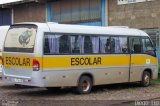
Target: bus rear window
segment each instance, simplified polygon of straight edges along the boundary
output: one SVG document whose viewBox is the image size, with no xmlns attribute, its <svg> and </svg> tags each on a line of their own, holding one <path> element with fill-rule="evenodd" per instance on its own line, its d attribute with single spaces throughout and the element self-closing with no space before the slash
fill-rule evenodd
<svg viewBox="0 0 160 106">
<path fill-rule="evenodd" d="M 37 31 L 37 26 L 35 25 L 30 25 L 26 24 L 28 25 L 12 25 L 9 30 L 7 34 L 4 46 L 4 51 L 7 52 L 18 52 L 33 53 L 34 49 L 34 44 Z"/>
</svg>

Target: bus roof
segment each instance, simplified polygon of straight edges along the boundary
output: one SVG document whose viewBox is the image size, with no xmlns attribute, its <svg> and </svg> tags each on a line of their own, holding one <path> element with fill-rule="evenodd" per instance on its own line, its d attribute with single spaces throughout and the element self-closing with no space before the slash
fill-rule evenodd
<svg viewBox="0 0 160 106">
<path fill-rule="evenodd" d="M 71 33 L 75 34 L 73 33 L 86 34 L 96 34 L 107 35 L 105 34 L 110 35 L 120 35 L 125 36 L 123 35 L 128 36 L 147 36 L 149 35 L 144 32 L 144 31 L 137 29 L 129 28 L 125 27 L 121 27 L 115 26 L 117 27 L 108 26 L 110 27 L 93 26 L 76 25 L 66 24 L 60 24 L 53 22 L 44 23 L 32 22 L 25 22 L 21 23 L 15 23 L 18 24 L 33 24 L 38 26 L 39 27 L 43 27 L 47 25 L 49 28 L 51 32 L 60 33 Z"/>
</svg>

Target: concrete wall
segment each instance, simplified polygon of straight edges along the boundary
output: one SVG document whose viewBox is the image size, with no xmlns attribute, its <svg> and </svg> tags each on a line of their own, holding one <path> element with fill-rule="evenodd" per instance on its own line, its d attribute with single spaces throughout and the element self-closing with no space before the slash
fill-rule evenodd
<svg viewBox="0 0 160 106">
<path fill-rule="evenodd" d="M 137 28 L 160 28 L 160 0 L 149 1 L 145 2 L 132 4 L 122 5 L 117 5 L 117 0 L 108 0 L 109 5 L 108 10 L 109 8 L 109 17 L 108 21 L 109 25 L 115 26 L 119 25 L 123 26 L 127 26 Z"/>
<path fill-rule="evenodd" d="M 13 18 L 14 17 L 13 21 L 14 23 L 21 22 L 25 22 L 29 21 L 36 22 L 45 22 L 46 20 L 46 4 L 44 3 L 25 3 L 27 4 L 23 4 L 15 5 L 13 8 L 13 16 L 14 14 Z"/>
</svg>

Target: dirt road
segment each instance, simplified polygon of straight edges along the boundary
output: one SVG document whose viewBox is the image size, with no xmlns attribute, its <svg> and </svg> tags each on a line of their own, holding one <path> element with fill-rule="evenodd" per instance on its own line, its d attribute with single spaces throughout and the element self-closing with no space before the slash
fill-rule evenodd
<svg viewBox="0 0 160 106">
<path fill-rule="evenodd" d="M 160 84 L 152 85 L 149 87 L 140 87 L 139 84 L 135 83 L 131 84 L 118 84 L 102 86 L 94 87 L 92 92 L 91 94 L 83 95 L 78 95 L 72 92 L 72 89 L 62 89 L 59 91 L 48 91 L 44 88 L 40 88 L 21 86 L 10 85 L 3 83 L 1 79 L 0 81 L 0 105 L 5 106 L 11 106 L 9 105 L 16 106 L 50 106 L 48 105 L 54 106 L 58 105 L 63 106 L 76 106 L 74 105 L 90 106 L 90 105 L 94 106 L 98 105 L 99 106 L 117 106 L 121 105 L 124 106 L 129 104 L 134 106 L 136 102 L 136 101 L 143 100 L 152 100 L 159 99 L 160 97 Z"/>
</svg>

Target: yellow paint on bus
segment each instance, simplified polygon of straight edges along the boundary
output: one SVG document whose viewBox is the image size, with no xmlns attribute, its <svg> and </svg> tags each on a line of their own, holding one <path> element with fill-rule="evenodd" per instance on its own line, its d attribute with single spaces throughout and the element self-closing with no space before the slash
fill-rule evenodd
<svg viewBox="0 0 160 106">
<path fill-rule="evenodd" d="M 63 68 L 78 67 L 95 66 L 118 66 L 122 65 L 122 66 L 131 64 L 130 63 L 130 57 L 129 53 L 128 55 L 98 55 L 86 56 L 80 55 L 82 56 L 76 55 L 78 56 L 44 56 L 42 60 L 42 57 L 38 57 L 22 56 L 4 56 L 4 67 L 18 67 L 26 68 L 30 68 L 34 67 L 32 65 L 34 59 L 38 60 L 40 64 L 40 68 Z M 157 60 L 157 59 L 151 56 L 147 55 L 143 54 L 145 55 L 132 55 L 132 63 L 135 63 L 135 65 L 141 65 L 146 64 L 146 60 L 148 59 L 150 60 L 150 64 L 156 64 Z"/>
</svg>

